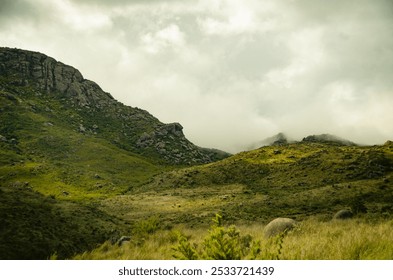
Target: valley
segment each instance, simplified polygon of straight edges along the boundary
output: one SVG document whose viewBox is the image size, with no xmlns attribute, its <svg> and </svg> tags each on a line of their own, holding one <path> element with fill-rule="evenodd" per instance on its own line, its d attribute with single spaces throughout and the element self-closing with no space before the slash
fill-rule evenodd
<svg viewBox="0 0 393 280">
<path fill-rule="evenodd" d="M 0 259 L 117 259 L 170 259 L 184 234 L 188 242 L 198 244 L 199 258 L 208 257 L 199 251 L 216 214 L 222 217 L 224 226 L 236 225 L 242 235 L 260 241 L 262 248 L 272 248 L 273 254 L 262 250 L 255 258 L 312 259 L 392 259 L 391 241 L 393 205 L 393 142 L 387 141 L 384 145 L 364 146 L 326 135 L 307 136 L 301 141 L 285 141 L 282 134 L 277 142 L 233 155 L 219 150 L 199 147 L 187 140 L 179 123 L 164 124 L 146 111 L 121 104 L 93 82 L 84 79 L 79 71 L 42 54 L 0 47 Z M 263 238 L 263 231 L 266 224 L 279 216 L 294 219 L 300 225 L 281 239 L 285 250 L 278 254 L 273 241 Z M 344 208 L 353 213 L 353 219 L 332 222 L 333 215 Z M 326 245 L 326 252 L 315 253 L 317 246 L 333 242 L 338 248 L 353 245 L 350 249 L 335 249 Z M 120 247 L 118 241 L 123 236 L 130 236 L 130 242 Z M 305 252 L 298 246 L 309 244 L 309 251 Z M 360 237 L 349 242 L 351 235 Z M 251 258 L 248 251 L 243 258 Z"/>
</svg>

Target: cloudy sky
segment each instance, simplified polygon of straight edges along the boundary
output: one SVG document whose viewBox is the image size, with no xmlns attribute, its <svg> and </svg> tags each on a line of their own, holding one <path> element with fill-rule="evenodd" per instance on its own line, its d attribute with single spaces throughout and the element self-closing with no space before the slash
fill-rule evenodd
<svg viewBox="0 0 393 280">
<path fill-rule="evenodd" d="M 393 137 L 393 0 L 221 0 L 111 0 L 0 0 L 0 45 L 38 51 L 79 69 L 86 78 L 94 81 L 124 104 L 145 109 L 165 123 L 180 122 L 187 137 L 197 145 L 235 152 L 281 131 L 296 139 L 312 134 L 331 133 L 363 144 L 380 144 Z"/>
</svg>

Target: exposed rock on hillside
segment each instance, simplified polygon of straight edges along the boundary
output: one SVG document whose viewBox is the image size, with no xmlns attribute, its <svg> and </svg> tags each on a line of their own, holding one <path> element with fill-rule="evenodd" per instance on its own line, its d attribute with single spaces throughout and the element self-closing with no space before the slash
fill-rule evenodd
<svg viewBox="0 0 393 280">
<path fill-rule="evenodd" d="M 84 134 L 92 134 L 108 140 L 121 148 L 150 157 L 158 158 L 170 163 L 183 164 L 206 163 L 229 156 L 225 153 L 216 153 L 211 150 L 198 147 L 187 140 L 182 131 L 182 127 L 179 123 L 163 124 L 145 110 L 124 105 L 116 100 L 108 93 L 104 91 L 95 83 L 84 78 L 78 70 L 41 53 L 9 48 L 0 48 L 0 91 L 3 96 L 19 105 L 23 102 L 30 105 L 29 109 L 35 112 L 46 112 L 59 118 L 74 130 Z M 37 101 L 46 101 L 45 106 L 41 106 Z"/>
<path fill-rule="evenodd" d="M 289 143 L 289 141 L 287 137 L 284 133 L 278 133 L 278 134 L 271 137 L 267 138 L 261 142 L 261 144 L 268 145 L 280 145 Z"/>
<path fill-rule="evenodd" d="M 356 145 L 356 143 L 350 141 L 336 136 L 334 135 L 326 134 L 322 134 L 320 135 L 311 135 L 304 138 L 303 139 L 302 141 L 306 142 L 310 142 L 329 143 L 333 143 L 342 145 L 351 146 Z"/>
<path fill-rule="evenodd" d="M 287 136 L 283 133 L 282 134 L 281 132 L 277 134 L 267 138 L 259 142 L 253 144 L 248 147 L 248 150 L 250 150 L 258 148 L 265 146 L 278 145 L 284 145 L 292 142 L 294 141 L 289 140 Z"/>
<path fill-rule="evenodd" d="M 169 160 L 175 163 L 181 163 L 188 153 L 191 153 L 192 157 L 188 163 L 198 163 L 198 161 L 208 162 L 212 161 L 212 156 L 198 148 L 186 139 L 183 133 L 183 127 L 178 123 L 165 124 L 167 125 L 160 126 L 150 133 L 143 133 L 137 142 L 138 147 L 143 148 L 150 147 L 154 147 L 159 154 L 163 156 L 167 160 Z M 174 145 L 174 142 L 177 138 L 180 144 L 181 145 Z"/>
<path fill-rule="evenodd" d="M 12 77 L 14 85 L 24 86 L 32 83 L 40 89 L 49 94 L 57 94 L 80 106 L 94 106 L 99 107 L 116 102 L 110 94 L 105 92 L 94 82 L 84 79 L 82 75 L 77 69 L 59 62 L 52 58 L 37 52 L 32 52 L 16 49 L 1 48 L 0 53 L 0 75 L 8 77 Z"/>
</svg>

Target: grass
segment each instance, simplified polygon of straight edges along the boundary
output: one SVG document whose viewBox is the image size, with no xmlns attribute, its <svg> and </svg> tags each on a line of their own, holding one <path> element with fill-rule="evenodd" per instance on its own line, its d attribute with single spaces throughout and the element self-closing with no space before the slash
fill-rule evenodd
<svg viewBox="0 0 393 280">
<path fill-rule="evenodd" d="M 368 147 L 340 145 L 336 143 L 304 142 L 266 147 L 230 156 L 219 151 L 197 148 L 173 134 L 162 133 L 161 142 L 142 150 L 137 143 L 142 134 L 157 132 L 164 125 L 144 110 L 128 107 L 105 97 L 87 107 L 79 106 L 77 101 L 56 92 L 47 93 L 35 87 L 33 80 L 23 84 L 17 73 L 0 79 L 0 258 L 33 259 L 57 258 L 108 259 L 171 259 L 178 242 L 179 232 L 190 242 L 202 250 L 204 245 L 215 246 L 206 241 L 212 217 L 218 212 L 228 224 L 236 224 L 242 236 L 249 236 L 269 251 L 260 250 L 258 258 L 302 259 L 392 259 L 390 242 L 393 210 L 393 143 Z M 264 224 L 277 217 L 288 217 L 300 221 L 300 227 L 275 241 L 264 240 L 261 234 Z M 185 156 L 184 162 L 201 162 L 207 154 L 214 154 L 217 161 L 209 164 L 185 167 L 168 163 L 169 158 L 178 160 L 177 149 Z M 341 222 L 330 221 L 335 212 L 349 208 L 355 213 L 355 220 Z M 130 234 L 134 238 L 122 248 L 113 243 L 121 236 Z M 154 145 L 164 143 L 167 150 L 167 161 L 157 151 Z M 225 240 L 226 232 L 217 229 L 216 239 Z M 243 258 L 251 258 L 250 254 L 239 255 Z M 199 256 L 213 256 L 200 252 Z M 234 230 L 229 235 L 238 235 Z"/>
<path fill-rule="evenodd" d="M 142 246 L 131 242 L 127 248 L 118 248 L 114 245 L 107 250 L 106 257 L 111 258 L 111 250 L 118 258 L 173 259 L 173 252 L 169 249 L 179 245 L 172 238 L 179 230 L 187 239 L 184 249 L 191 251 L 195 248 L 203 248 L 211 218 L 216 213 L 220 213 L 228 223 L 235 223 L 243 236 L 251 236 L 252 240 L 259 242 L 261 250 L 256 258 L 267 259 L 392 259 L 392 210 L 393 187 L 391 174 L 392 146 L 388 143 L 383 146 L 368 147 L 344 146 L 314 143 L 300 143 L 274 147 L 267 147 L 246 153 L 242 153 L 215 163 L 166 172 L 155 176 L 153 180 L 121 196 L 112 197 L 104 201 L 101 208 L 131 220 L 143 219 L 151 215 L 157 215 L 163 228 L 174 228 L 169 231 L 161 230 L 145 238 Z M 263 225 L 276 217 L 292 217 L 300 222 L 296 230 L 290 232 L 281 240 L 265 240 L 262 234 Z M 333 214 L 342 209 L 351 209 L 355 214 L 355 219 L 346 221 L 331 221 Z M 101 258 L 99 247 L 94 252 L 86 253 L 83 258 Z M 158 249 L 150 256 L 148 251 L 152 246 Z M 277 148 L 283 152 L 277 154 Z M 251 258 L 249 254 L 242 257 Z"/>
<path fill-rule="evenodd" d="M 45 259 L 55 252 L 59 258 L 66 258 L 78 252 L 93 248 L 108 239 L 117 237 L 129 227 L 128 222 L 107 212 L 98 209 L 101 200 L 121 194 L 135 187 L 146 183 L 155 175 L 163 171 L 174 168 L 169 165 L 163 165 L 154 158 L 145 157 L 115 145 L 103 135 L 88 133 L 81 133 L 77 128 L 83 119 L 75 108 L 65 106 L 61 100 L 48 96 L 41 96 L 32 88 L 23 88 L 11 87 L 8 92 L 0 91 L 0 133 L 2 137 L 0 143 L 0 259 Z"/>
<path fill-rule="evenodd" d="M 282 259 L 298 259 L 319 260 L 323 259 L 334 260 L 389 260 L 393 259 L 393 244 L 391 241 L 393 237 L 393 224 L 391 220 L 379 222 L 366 222 L 357 219 L 349 221 L 332 221 L 328 223 L 317 223 L 314 221 L 308 221 L 301 224 L 299 229 L 286 237 L 283 247 Z"/>
<path fill-rule="evenodd" d="M 263 222 L 278 216 L 287 216 L 299 219 L 314 215 L 329 217 L 337 211 L 344 208 L 352 208 L 381 215 L 392 213 L 393 186 L 391 176 L 393 157 L 390 145 L 369 147 L 347 146 L 317 143 L 298 143 L 289 145 L 266 147 L 252 151 L 238 154 L 218 162 L 164 173 L 158 176 L 150 183 L 142 187 L 142 191 L 153 191 L 157 197 L 172 192 L 182 193 L 182 197 L 188 197 L 188 192 L 195 192 L 193 200 L 204 199 L 208 201 L 213 197 L 217 190 L 221 190 L 221 194 L 227 196 L 226 200 L 222 203 L 212 201 L 205 204 L 211 213 L 223 212 L 225 219 L 258 221 Z"/>
<path fill-rule="evenodd" d="M 121 258 L 171 258 L 171 247 L 174 243 L 173 234 L 165 229 L 183 230 L 194 239 L 192 231 L 203 237 L 214 213 L 220 213 L 228 223 L 236 223 L 245 235 L 251 234 L 255 240 L 260 240 L 260 235 L 252 232 L 253 228 L 266 223 L 276 217 L 290 217 L 303 222 L 305 229 L 310 216 L 316 218 L 306 235 L 296 235 L 292 245 L 290 241 L 293 236 L 289 234 L 283 244 L 282 259 L 359 258 L 388 258 L 387 254 L 368 249 L 356 258 L 356 249 L 345 248 L 346 254 L 337 252 L 339 247 L 350 243 L 351 230 L 358 227 L 377 240 L 366 239 L 363 235 L 359 237 L 358 247 L 364 242 L 372 247 L 388 247 L 384 237 L 388 223 L 375 226 L 385 230 L 383 234 L 377 234 L 373 224 L 363 218 L 380 220 L 389 218 L 393 213 L 391 202 L 393 197 L 393 187 L 390 167 L 391 149 L 389 145 L 373 147 L 340 147 L 328 145 L 302 144 L 281 146 L 282 154 L 276 154 L 277 147 L 268 147 L 247 153 L 240 154 L 216 163 L 182 169 L 155 165 L 141 157 L 108 144 L 104 140 L 74 132 L 69 135 L 71 149 L 63 159 L 50 159 L 49 155 L 41 157 L 34 152 L 29 158 L 0 166 L 0 189 L 14 192 L 13 196 L 3 196 L 2 206 L 13 205 L 18 193 L 23 196 L 30 192 L 40 193 L 39 200 L 28 207 L 41 209 L 39 201 L 54 201 L 49 204 L 58 217 L 39 218 L 46 220 L 67 221 L 66 227 L 87 229 L 88 244 L 74 237 L 68 248 L 79 248 L 74 251 L 54 245 L 47 249 L 47 256 L 57 251 L 59 258 L 69 257 L 85 248 L 92 248 L 107 239 L 115 239 L 132 231 L 140 222 L 153 216 L 160 220 L 159 231 L 145 236 L 143 242 L 130 243 L 136 251 L 129 251 Z M 336 211 L 351 208 L 360 222 L 349 226 L 344 230 L 329 221 Z M 329 233 L 336 227 L 343 241 L 339 243 L 329 242 Z M 33 215 L 24 217 L 20 208 L 18 224 L 31 226 L 29 219 L 36 221 Z M 322 247 L 326 250 L 318 255 L 311 247 L 305 252 L 295 244 L 307 246 Z M 50 233 L 54 241 L 64 239 L 67 230 Z M 119 255 L 119 251 L 108 242 L 106 256 Z M 90 213 L 97 212 L 98 216 L 90 221 L 81 216 L 86 209 Z M 98 236 L 92 235 L 94 223 L 102 223 Z M 2 221 L 10 224 L 18 221 L 9 216 L 4 216 Z M 156 241 L 163 244 L 151 257 L 149 251 L 157 245 Z M 20 241 L 28 238 L 30 231 L 21 231 Z M 380 169 L 377 175 L 366 176 L 362 173 Z M 70 212 L 68 207 L 76 207 L 84 210 L 80 212 Z M 42 226 L 51 228 L 46 224 L 38 224 L 37 232 L 42 232 Z M 72 213 L 76 218 L 73 224 L 69 218 Z M 85 258 L 96 258 L 87 251 Z M 286 161 L 287 157 L 295 153 L 296 157 Z M 380 162 L 377 167 L 372 165 L 372 160 Z M 293 246 L 290 251 L 285 251 L 286 246 Z M 312 227 L 319 228 L 317 233 L 313 232 Z M 280 157 L 275 161 L 269 157 Z M 326 151 L 320 155 L 321 148 Z M 318 244 L 318 235 L 322 238 Z M 202 242 L 196 238 L 195 243 Z"/>
<path fill-rule="evenodd" d="M 393 237 L 393 224 L 391 220 L 383 220 L 371 222 L 364 219 L 358 219 L 342 221 L 333 221 L 325 222 L 310 218 L 299 223 L 297 227 L 283 237 L 280 251 L 276 241 L 263 238 L 263 230 L 264 226 L 260 224 L 240 225 L 237 228 L 241 235 L 249 237 L 260 244 L 261 252 L 257 254 L 256 259 L 273 259 L 278 258 L 284 260 L 384 260 L 393 259 L 393 245 L 391 241 Z M 107 242 L 94 250 L 74 256 L 73 259 L 174 259 L 175 249 L 178 244 L 177 237 L 179 231 L 186 237 L 192 246 L 202 248 L 206 238 L 210 235 L 207 228 L 189 228 L 181 227 L 170 230 L 159 230 L 145 237 L 142 243 L 135 239 L 129 243 L 121 246 Z M 251 257 L 247 254 L 246 258 Z"/>
<path fill-rule="evenodd" d="M 22 185 L 23 186 L 2 186 L 0 189 L 0 220 L 1 224 L 0 231 L 0 245 L 1 259 L 46 259 L 52 254 L 56 252 L 59 258 L 66 258 L 78 252 L 91 249 L 108 239 L 114 235 L 113 229 L 123 229 L 126 227 L 122 221 L 108 214 L 89 206 L 74 202 L 57 200 L 49 196 L 45 196 Z"/>
</svg>

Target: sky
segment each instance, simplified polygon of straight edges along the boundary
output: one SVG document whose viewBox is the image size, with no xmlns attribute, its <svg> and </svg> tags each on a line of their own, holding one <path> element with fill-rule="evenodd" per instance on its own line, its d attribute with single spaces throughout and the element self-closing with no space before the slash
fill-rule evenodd
<svg viewBox="0 0 393 280">
<path fill-rule="evenodd" d="M 363 144 L 382 144 L 393 136 L 393 0 L 228 0 L 111 0 L 0 0 L 0 46 L 13 47 L 41 52 L 80 70 L 85 78 L 94 81 L 122 103 L 147 110 L 164 123 L 178 122 L 182 124 L 186 137 L 198 146 L 216 148 L 231 152 L 242 151 L 254 143 L 281 132 L 298 141 L 307 135 L 329 133 Z"/>
</svg>

